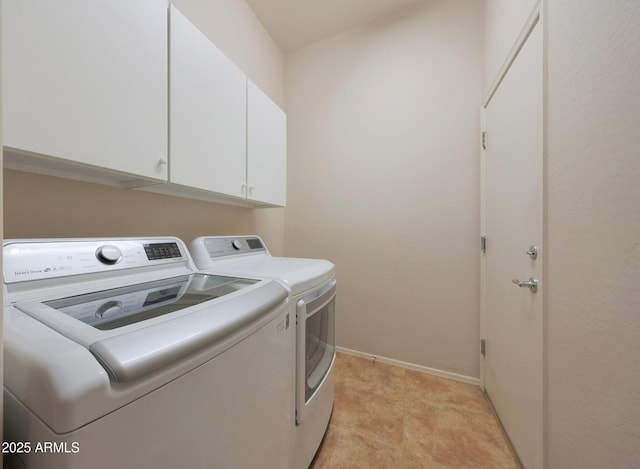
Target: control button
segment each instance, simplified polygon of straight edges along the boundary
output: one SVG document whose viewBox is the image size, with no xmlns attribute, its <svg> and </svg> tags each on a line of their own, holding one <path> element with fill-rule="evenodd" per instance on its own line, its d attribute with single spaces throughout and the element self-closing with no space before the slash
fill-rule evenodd
<svg viewBox="0 0 640 469">
<path fill-rule="evenodd" d="M 98 248 L 96 252 L 96 256 L 99 261 L 105 264 L 109 265 L 113 265 L 119 262 L 122 258 L 122 253 L 118 247 L 111 245 L 105 245 Z"/>
<path fill-rule="evenodd" d="M 231 244 L 234 249 L 239 250 L 242 248 L 242 244 L 241 244 L 240 240 L 233 240 Z"/>
</svg>

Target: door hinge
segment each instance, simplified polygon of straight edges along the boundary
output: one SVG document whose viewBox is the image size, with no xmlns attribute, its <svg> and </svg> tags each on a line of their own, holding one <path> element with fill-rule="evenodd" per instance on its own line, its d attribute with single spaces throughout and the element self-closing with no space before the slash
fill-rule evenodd
<svg viewBox="0 0 640 469">
<path fill-rule="evenodd" d="M 485 150 L 486 150 L 486 131 L 482 131 L 481 135 L 482 145 L 482 149 Z"/>
<path fill-rule="evenodd" d="M 481 236 L 480 246 L 481 252 L 485 253 L 486 252 L 486 248 L 487 242 L 486 236 Z"/>
<path fill-rule="evenodd" d="M 486 354 L 486 341 L 485 339 L 481 339 L 480 342 L 480 351 L 482 356 L 485 356 Z"/>
</svg>

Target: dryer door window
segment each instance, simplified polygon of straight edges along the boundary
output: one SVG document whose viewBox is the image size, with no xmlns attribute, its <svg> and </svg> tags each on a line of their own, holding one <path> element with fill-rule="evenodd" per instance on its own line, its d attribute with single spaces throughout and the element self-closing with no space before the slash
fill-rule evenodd
<svg viewBox="0 0 640 469">
<path fill-rule="evenodd" d="M 297 320 L 298 326 L 297 355 L 296 418 L 298 424 L 302 421 L 307 408 L 313 405 L 314 397 L 322 386 L 331 369 L 335 355 L 335 279 L 325 288 L 297 302 Z"/>
<path fill-rule="evenodd" d="M 319 386 L 329 369 L 335 349 L 335 344 L 333 339 L 330 325 L 331 321 L 332 311 L 335 307 L 335 300 L 333 300 L 321 310 L 306 319 L 305 334 L 305 401 L 308 401 Z"/>
</svg>

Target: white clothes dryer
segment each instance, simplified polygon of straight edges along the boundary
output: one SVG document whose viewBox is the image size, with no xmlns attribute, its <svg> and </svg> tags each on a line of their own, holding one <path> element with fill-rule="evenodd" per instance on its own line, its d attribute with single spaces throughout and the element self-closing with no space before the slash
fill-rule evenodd
<svg viewBox="0 0 640 469">
<path fill-rule="evenodd" d="M 156 468 L 267 467 L 279 469 L 288 465 L 293 374 L 288 361 L 293 351 L 287 290 L 277 281 L 214 275 L 197 272 L 184 243 L 176 238 L 139 238 L 44 240 L 5 240 L 4 245 L 4 428 L 6 467 L 63 469 L 86 468 Z"/>
<path fill-rule="evenodd" d="M 332 373 L 335 356 L 335 314 L 336 292 L 335 267 L 328 260 L 279 257 L 271 256 L 261 238 L 257 236 L 214 236 L 196 238 L 190 245 L 190 250 L 195 263 L 200 269 L 225 275 L 249 276 L 276 279 L 290 291 L 290 307 L 296 318 L 296 352 L 292 359 L 292 365 L 295 369 L 295 419 L 291 419 L 291 468 L 304 469 L 308 467 L 321 443 L 328 425 L 333 407 L 334 389 Z"/>
</svg>

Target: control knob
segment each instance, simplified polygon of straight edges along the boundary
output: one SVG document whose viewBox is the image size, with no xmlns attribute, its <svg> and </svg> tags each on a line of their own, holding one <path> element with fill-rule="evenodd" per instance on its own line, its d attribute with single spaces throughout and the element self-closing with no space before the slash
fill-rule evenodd
<svg viewBox="0 0 640 469">
<path fill-rule="evenodd" d="M 239 250 L 242 248 L 242 244 L 241 244 L 240 240 L 233 240 L 231 244 L 232 244 L 232 246 L 235 250 Z"/>
<path fill-rule="evenodd" d="M 119 262 L 122 258 L 122 253 L 118 247 L 111 245 L 105 245 L 98 248 L 96 252 L 96 256 L 99 261 L 105 264 L 109 265 L 113 265 Z"/>
</svg>

